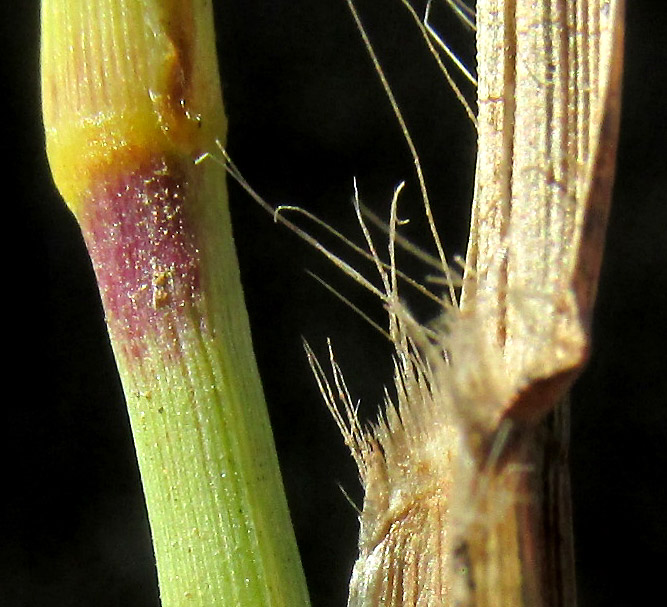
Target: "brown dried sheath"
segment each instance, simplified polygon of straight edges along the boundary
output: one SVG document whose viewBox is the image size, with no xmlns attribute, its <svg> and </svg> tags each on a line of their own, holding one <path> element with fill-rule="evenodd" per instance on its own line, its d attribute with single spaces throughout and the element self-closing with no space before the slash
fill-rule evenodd
<svg viewBox="0 0 667 607">
<path fill-rule="evenodd" d="M 463 297 L 463 312 L 476 315 L 486 330 L 495 335 L 507 367 L 508 379 L 520 397 L 502 405 L 518 411 L 531 383 L 580 369 L 588 352 L 588 333 L 596 289 L 611 191 L 618 126 L 623 35 L 623 0 L 485 0 L 478 2 L 479 140 L 475 197 Z M 526 417 L 538 416 L 554 404 L 545 403 L 524 408 Z"/>
<path fill-rule="evenodd" d="M 585 363 L 590 347 L 590 327 L 612 188 L 619 120 L 623 35 L 624 0 L 484 0 L 478 2 L 479 114 L 479 149 L 474 207 L 461 312 L 492 338 L 505 378 L 504 399 L 469 408 L 466 399 L 453 399 L 461 417 L 466 444 L 475 463 L 467 483 L 478 500 L 478 516 L 457 528 L 454 548 L 467 556 L 465 575 L 453 570 L 454 604 L 476 606 L 508 605 L 564 607 L 576 604 L 567 462 L 567 391 Z M 499 446 L 499 429 L 510 430 Z"/>
<path fill-rule="evenodd" d="M 612 181 L 618 128 L 624 0 L 477 0 L 479 143 L 474 206 L 461 313 L 448 321 L 442 349 L 451 365 L 429 355 L 426 367 L 418 363 L 407 335 L 415 336 L 390 309 L 397 356 L 398 405 L 388 403 L 387 420 L 353 446 L 366 492 L 361 521 L 360 553 L 350 584 L 349 607 L 474 606 L 569 607 L 576 604 L 567 464 L 568 412 L 565 401 L 552 413 L 585 363 L 589 348 L 589 328 L 603 246 Z"/>
</svg>

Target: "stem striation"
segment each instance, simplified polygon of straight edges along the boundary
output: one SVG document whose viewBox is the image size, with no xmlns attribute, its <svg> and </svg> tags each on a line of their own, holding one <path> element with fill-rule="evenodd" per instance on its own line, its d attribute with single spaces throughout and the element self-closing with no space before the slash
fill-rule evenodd
<svg viewBox="0 0 667 607">
<path fill-rule="evenodd" d="M 162 602 L 165 607 L 230 605 L 287 607 L 308 605 L 307 592 L 289 516 L 261 384 L 255 362 L 230 223 L 224 174 L 214 164 L 194 161 L 225 137 L 226 126 L 219 81 L 210 1 L 66 0 L 42 1 L 42 71 L 43 109 L 48 155 L 56 185 L 79 222 L 96 273 L 110 336 L 126 397 L 153 538 Z"/>
</svg>

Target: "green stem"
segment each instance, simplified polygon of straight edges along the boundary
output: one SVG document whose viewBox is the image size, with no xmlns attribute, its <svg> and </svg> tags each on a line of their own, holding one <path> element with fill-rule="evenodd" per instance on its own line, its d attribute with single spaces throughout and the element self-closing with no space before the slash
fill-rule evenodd
<svg viewBox="0 0 667 607">
<path fill-rule="evenodd" d="M 163 606 L 299 607 L 308 605 L 307 591 L 289 515 L 252 344 L 231 229 L 224 173 L 215 164 L 194 161 L 224 136 L 226 125 L 218 80 L 210 2 L 177 2 L 106 0 L 90 4 L 82 0 L 42 0 L 42 75 L 47 151 L 56 183 L 78 220 L 94 266 L 131 421 L 153 539 Z"/>
</svg>

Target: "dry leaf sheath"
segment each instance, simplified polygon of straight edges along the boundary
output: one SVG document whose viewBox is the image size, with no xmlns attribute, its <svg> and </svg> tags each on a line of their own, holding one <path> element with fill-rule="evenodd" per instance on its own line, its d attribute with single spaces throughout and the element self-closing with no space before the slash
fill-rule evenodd
<svg viewBox="0 0 667 607">
<path fill-rule="evenodd" d="M 467 376 L 457 377 L 457 352 L 451 352 L 454 396 L 466 444 L 474 463 L 469 485 L 475 488 L 480 513 L 458 529 L 454 548 L 467 564 L 464 583 L 457 586 L 462 604 L 491 606 L 498 603 L 510 605 L 574 605 L 575 599 L 567 461 L 567 390 L 584 365 L 590 349 L 590 326 L 612 187 L 619 118 L 624 1 L 478 1 L 478 155 L 475 196 L 461 314 L 480 334 L 478 365 L 497 365 L 499 393 L 476 405 L 474 392 L 461 398 L 458 382 L 467 390 Z M 544 419 L 557 405 L 558 411 Z"/>
<path fill-rule="evenodd" d="M 395 397 L 388 397 L 383 417 L 369 432 L 361 427 L 339 370 L 332 358 L 333 380 L 329 380 L 310 350 L 309 356 L 324 395 L 357 461 L 365 491 L 358 556 L 350 584 L 349 607 L 461 606 L 472 607 L 571 607 L 576 602 L 567 460 L 569 388 L 586 361 L 590 347 L 590 327 L 613 178 L 620 103 L 624 2 L 620 0 L 477 0 L 478 96 L 478 156 L 472 221 L 460 307 L 453 296 L 439 321 L 425 328 L 414 321 L 400 301 L 393 253 L 397 226 L 395 200 L 390 221 L 390 264 L 383 265 L 368 231 L 363 229 L 382 281 L 381 296 L 389 312 L 389 334 L 395 346 Z M 383 74 L 362 26 L 358 23 L 381 78 Z"/>
</svg>

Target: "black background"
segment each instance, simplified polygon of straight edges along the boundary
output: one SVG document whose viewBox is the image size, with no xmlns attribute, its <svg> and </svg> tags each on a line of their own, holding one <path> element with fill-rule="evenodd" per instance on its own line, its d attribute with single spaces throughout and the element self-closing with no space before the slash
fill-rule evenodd
<svg viewBox="0 0 667 607">
<path fill-rule="evenodd" d="M 106 335 L 92 272 L 75 222 L 53 188 L 45 158 L 39 106 L 38 45 L 38 2 L 3 2 L 2 39 L 6 44 L 1 65 L 5 104 L 3 126 L 5 322 L 7 353 L 2 427 L 4 496 L 0 500 L 0 605 L 8 607 L 157 607 L 158 601 L 150 542 L 126 413 Z M 628 0 L 623 114 L 617 181 L 596 317 L 592 360 L 574 392 L 572 462 L 580 603 L 583 607 L 638 605 L 664 597 L 667 531 L 667 394 L 665 344 L 667 336 L 667 209 L 665 43 L 667 9 L 662 1 Z M 414 222 L 407 235 L 425 234 L 408 153 L 343 0 L 227 0 L 215 2 L 225 97 L 230 124 L 229 150 L 247 178 L 272 204 L 299 203 L 359 242 L 351 201 L 353 175 L 358 179 L 364 202 L 386 218 L 392 189 L 399 180 L 409 180 L 400 208 Z M 378 334 L 306 274 L 308 269 L 325 278 L 377 320 L 383 321 L 379 305 L 231 185 L 231 208 L 251 323 L 290 503 L 314 607 L 343 606 L 348 575 L 355 557 L 356 515 L 337 485 L 360 502 L 356 471 L 317 392 L 300 344 L 302 335 L 324 356 L 326 336 L 331 336 L 348 384 L 370 418 L 390 377 L 389 348 Z M 359 0 L 359 5 L 419 147 L 443 239 L 450 253 L 464 254 L 474 163 L 474 136 L 465 116 L 426 52 L 399 0 Z M 446 36 L 460 50 L 473 45 L 456 25 Z M 419 277 L 426 271 L 404 260 L 403 267 Z"/>
</svg>

